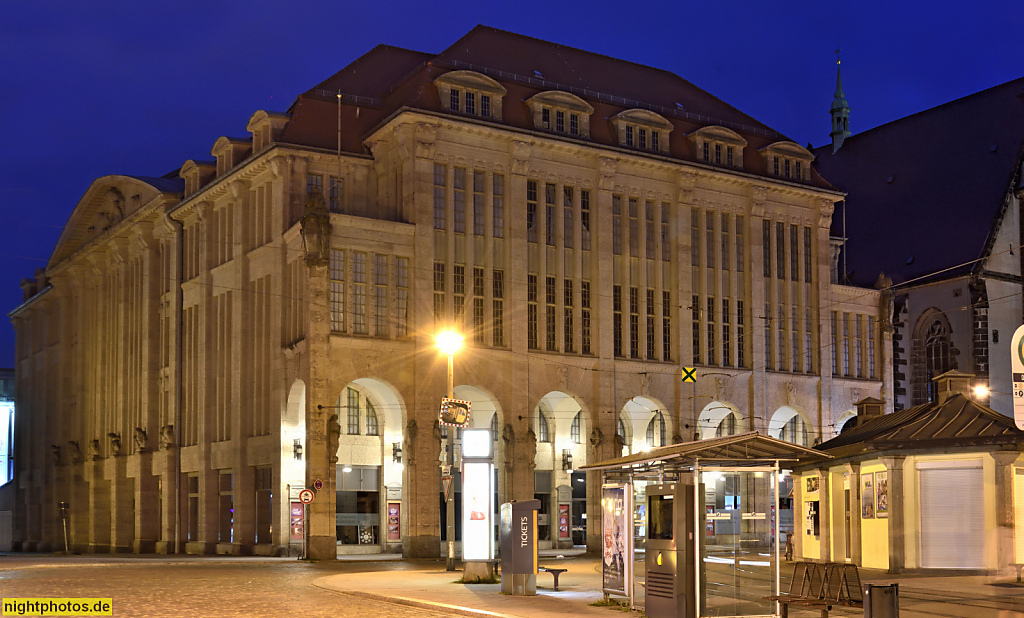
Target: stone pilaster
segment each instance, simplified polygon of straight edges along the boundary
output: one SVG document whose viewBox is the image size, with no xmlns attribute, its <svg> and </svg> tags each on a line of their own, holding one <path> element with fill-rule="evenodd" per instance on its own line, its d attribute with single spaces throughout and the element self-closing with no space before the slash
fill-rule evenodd
<svg viewBox="0 0 1024 618">
<path fill-rule="evenodd" d="M 832 516 L 833 505 L 832 486 L 832 479 L 828 468 L 820 468 L 815 471 L 819 476 L 819 529 L 820 555 L 822 560 L 828 562 L 833 561 L 832 550 L 832 540 L 834 532 L 832 528 L 833 521 Z"/>
<path fill-rule="evenodd" d="M 862 565 L 862 540 L 861 513 L 860 476 L 860 463 L 849 463 L 844 466 L 849 479 L 850 489 L 850 503 L 847 515 L 850 519 L 850 544 L 849 553 L 852 563 L 858 566 Z"/>
<path fill-rule="evenodd" d="M 995 510 L 997 530 L 997 569 L 1001 571 L 1006 570 L 1010 564 L 1017 562 L 1016 558 L 1015 535 L 1015 506 L 1013 496 L 1014 472 L 1014 465 L 1021 453 L 1017 451 L 997 451 L 992 453 L 995 464 Z"/>
<path fill-rule="evenodd" d="M 889 573 L 894 574 L 902 573 L 906 567 L 906 544 L 904 494 L 904 456 L 882 457 L 882 462 L 888 471 L 888 492 L 889 506 L 888 529 L 889 557 Z"/>
</svg>

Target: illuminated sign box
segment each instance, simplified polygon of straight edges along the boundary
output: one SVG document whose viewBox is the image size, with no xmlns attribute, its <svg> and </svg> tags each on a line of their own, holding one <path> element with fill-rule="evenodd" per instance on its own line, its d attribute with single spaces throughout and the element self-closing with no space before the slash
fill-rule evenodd
<svg viewBox="0 0 1024 618">
<path fill-rule="evenodd" d="M 462 434 L 462 454 L 463 458 L 477 458 L 492 459 L 492 442 L 490 429 L 465 429 Z"/>
</svg>

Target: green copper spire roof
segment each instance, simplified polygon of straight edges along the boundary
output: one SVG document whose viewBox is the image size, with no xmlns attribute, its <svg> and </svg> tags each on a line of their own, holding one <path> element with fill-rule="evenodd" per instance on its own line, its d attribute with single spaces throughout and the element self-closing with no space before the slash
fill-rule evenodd
<svg viewBox="0 0 1024 618">
<path fill-rule="evenodd" d="M 831 109 L 832 112 L 843 109 L 849 109 L 848 101 L 846 99 L 842 84 L 841 71 L 839 66 L 839 62 L 837 59 L 837 84 Z"/>
</svg>

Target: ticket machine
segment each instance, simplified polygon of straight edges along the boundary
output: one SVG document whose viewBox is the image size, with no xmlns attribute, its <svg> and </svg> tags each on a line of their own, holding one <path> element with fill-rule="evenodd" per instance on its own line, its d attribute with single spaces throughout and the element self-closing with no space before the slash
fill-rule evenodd
<svg viewBox="0 0 1024 618">
<path fill-rule="evenodd" d="M 652 618 L 670 617 L 697 618 L 697 594 L 699 590 L 696 577 L 698 542 L 697 534 L 704 529 L 703 508 L 696 510 L 693 483 L 674 482 L 646 485 L 647 513 L 645 596 L 645 614 Z M 703 561 L 700 561 L 700 588 L 704 587 Z M 703 484 L 699 492 L 703 496 Z"/>
</svg>

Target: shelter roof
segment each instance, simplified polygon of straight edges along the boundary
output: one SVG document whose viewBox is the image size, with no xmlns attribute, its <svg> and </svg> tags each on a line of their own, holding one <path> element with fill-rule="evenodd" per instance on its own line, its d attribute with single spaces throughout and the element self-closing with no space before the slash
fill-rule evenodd
<svg viewBox="0 0 1024 618">
<path fill-rule="evenodd" d="M 606 470 L 639 467 L 648 468 L 659 466 L 673 467 L 690 466 L 695 459 L 705 462 L 738 465 L 755 465 L 773 461 L 804 462 L 832 459 L 830 455 L 817 450 L 763 435 L 757 432 L 747 432 L 741 434 L 669 445 L 634 454 L 580 467 L 581 470 Z"/>
<path fill-rule="evenodd" d="M 1024 142 L 1024 78 L 1020 78 L 846 138 L 835 154 L 830 144 L 814 149 L 816 170 L 832 185 L 848 193 L 845 219 L 837 213 L 832 220 L 832 235 L 848 237 L 846 258 L 852 282 L 870 286 L 882 271 L 898 283 L 966 264 L 943 273 L 942 278 L 965 274 L 984 265 L 968 263 L 986 255 L 1003 210 L 1007 193 L 1013 188 Z"/>
</svg>

